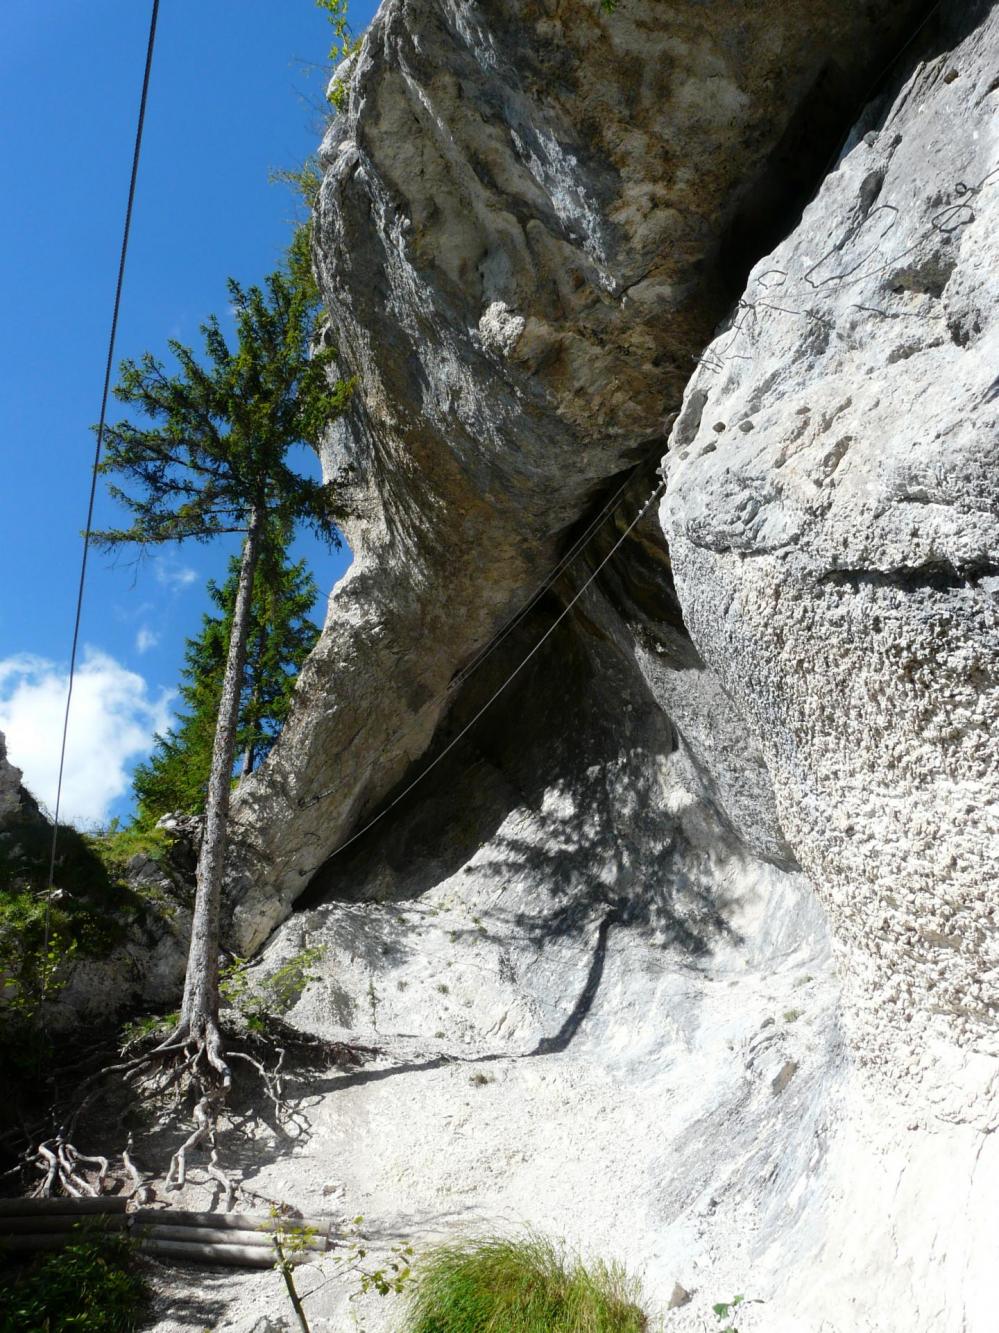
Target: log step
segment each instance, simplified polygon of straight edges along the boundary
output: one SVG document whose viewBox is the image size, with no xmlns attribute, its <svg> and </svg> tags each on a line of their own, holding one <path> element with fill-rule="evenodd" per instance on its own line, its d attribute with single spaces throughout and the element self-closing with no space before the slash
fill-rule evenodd
<svg viewBox="0 0 999 1333">
<path fill-rule="evenodd" d="M 97 1232 L 133 1233 L 141 1252 L 167 1260 L 264 1268 L 273 1267 L 277 1257 L 274 1245 L 275 1233 L 309 1228 L 314 1234 L 306 1238 L 296 1236 L 284 1256 L 289 1263 L 311 1262 L 330 1247 L 333 1218 L 298 1218 L 200 1212 L 160 1208 L 141 1208 L 131 1213 L 126 1212 L 127 1201 L 122 1195 L 91 1198 L 0 1199 L 0 1252 L 21 1253 L 60 1249 Z"/>
<path fill-rule="evenodd" d="M 275 1235 L 274 1231 L 248 1230 L 139 1223 L 133 1228 L 137 1238 L 143 1238 L 214 1244 L 214 1243 L 257 1246 L 265 1248 L 271 1255 L 275 1254 L 273 1241 Z M 328 1237 L 323 1234 L 304 1238 L 295 1238 L 295 1245 L 315 1250 L 325 1251 L 328 1246 Z"/>
<path fill-rule="evenodd" d="M 33 1216 L 0 1216 L 0 1237 L 11 1235 L 71 1232 L 77 1236 L 126 1229 L 130 1223 L 130 1217 L 123 1212 L 100 1214 L 44 1214 Z"/>
<path fill-rule="evenodd" d="M 221 1265 L 269 1268 L 274 1266 L 276 1255 L 272 1249 L 260 1245 L 203 1244 L 191 1242 L 165 1240 L 149 1237 L 139 1241 L 139 1248 L 141 1252 L 163 1258 Z M 289 1262 L 298 1263 L 309 1261 L 315 1256 L 311 1253 L 287 1255 Z"/>
<path fill-rule="evenodd" d="M 238 1214 L 227 1214 L 170 1209 L 138 1208 L 130 1215 L 135 1224 L 204 1227 L 244 1231 L 267 1232 L 310 1227 L 327 1236 L 333 1223 L 332 1218 L 293 1218 Z"/>
<path fill-rule="evenodd" d="M 123 1196 L 108 1196 L 92 1198 L 10 1198 L 0 1199 L 0 1217 L 34 1216 L 52 1214 L 62 1214 L 75 1216 L 96 1214 L 125 1213 L 128 1200 Z"/>
</svg>

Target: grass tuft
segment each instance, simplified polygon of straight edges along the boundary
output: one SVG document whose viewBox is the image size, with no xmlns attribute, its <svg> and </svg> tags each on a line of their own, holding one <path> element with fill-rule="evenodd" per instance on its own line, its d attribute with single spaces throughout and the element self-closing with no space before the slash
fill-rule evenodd
<svg viewBox="0 0 999 1333">
<path fill-rule="evenodd" d="M 644 1333 L 649 1321 L 638 1304 L 639 1287 L 619 1266 L 599 1263 L 586 1267 L 578 1260 L 566 1258 L 550 1240 L 533 1235 L 521 1240 L 495 1238 L 459 1243 L 435 1250 L 420 1264 L 409 1310 L 407 1333 Z"/>
</svg>

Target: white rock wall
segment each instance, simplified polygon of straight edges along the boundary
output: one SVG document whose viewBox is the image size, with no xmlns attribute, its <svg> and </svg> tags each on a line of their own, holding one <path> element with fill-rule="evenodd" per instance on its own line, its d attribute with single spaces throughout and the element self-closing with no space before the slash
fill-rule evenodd
<svg viewBox="0 0 999 1333">
<path fill-rule="evenodd" d="M 999 944 L 995 930 L 999 891 L 999 97 L 996 80 L 999 18 L 988 6 L 956 5 L 947 20 L 954 46 L 921 62 L 894 97 L 872 110 L 798 226 L 780 247 L 756 266 L 739 307 L 703 357 L 671 436 L 663 517 L 685 620 L 696 644 L 752 725 L 774 781 L 782 828 L 825 905 L 846 982 L 855 1053 L 898 1087 L 918 1085 L 940 1113 L 995 1127 L 998 1111 L 992 1089 L 999 1052 Z"/>
</svg>

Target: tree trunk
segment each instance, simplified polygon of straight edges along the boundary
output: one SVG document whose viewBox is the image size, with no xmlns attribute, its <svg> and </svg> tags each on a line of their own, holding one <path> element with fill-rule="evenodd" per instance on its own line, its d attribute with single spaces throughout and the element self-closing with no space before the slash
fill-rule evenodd
<svg viewBox="0 0 999 1333">
<path fill-rule="evenodd" d="M 259 706 L 260 686 L 263 659 L 267 644 L 267 631 L 263 624 L 259 624 L 255 641 L 255 660 L 251 661 L 251 673 L 252 687 L 245 711 L 245 722 L 251 733 L 251 738 L 243 753 L 240 776 L 245 777 L 252 772 L 255 764 L 256 746 L 252 738 L 258 727 L 259 720 L 257 715 Z"/>
<path fill-rule="evenodd" d="M 220 910 L 222 884 L 228 836 L 227 826 L 254 576 L 263 534 L 263 512 L 255 507 L 243 547 L 238 586 L 214 740 L 207 798 L 204 834 L 197 869 L 197 884 L 191 937 L 179 1030 L 190 1039 L 218 1041 Z"/>
</svg>

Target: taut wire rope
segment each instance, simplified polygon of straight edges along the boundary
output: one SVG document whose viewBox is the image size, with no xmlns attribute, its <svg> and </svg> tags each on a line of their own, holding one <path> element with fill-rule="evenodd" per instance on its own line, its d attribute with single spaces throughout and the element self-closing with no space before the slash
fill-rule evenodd
<svg viewBox="0 0 999 1333">
<path fill-rule="evenodd" d="M 45 957 L 48 955 L 51 893 L 53 888 L 58 844 L 59 823 L 69 721 L 77 657 L 92 524 L 112 373 L 124 278 L 133 211 L 158 18 L 159 0 L 152 0 L 152 4 L 142 87 L 133 152 L 130 180 L 119 262 L 100 411 L 92 470 L 70 658 L 68 685 L 62 730 L 55 807 L 48 874 L 44 926 Z"/>
<path fill-rule="evenodd" d="M 529 597 L 473 656 L 468 663 L 456 671 L 446 686 L 425 704 L 423 708 L 432 708 L 445 700 L 467 681 L 526 617 L 558 580 L 561 575 L 580 555 L 606 519 L 610 517 L 633 479 L 647 466 L 641 462 L 628 472 L 624 480 L 545 577 L 543 581 Z M 393 733 L 374 756 L 373 763 L 391 746 L 416 728 L 416 718 Z M 308 798 L 300 798 L 297 803 L 300 808 L 310 808 L 338 790 L 339 783 Z"/>
<path fill-rule="evenodd" d="M 628 525 L 545 632 L 472 717 L 418 775 L 414 778 L 379 812 L 329 854 L 327 861 L 340 854 L 382 819 L 412 791 L 460 742 L 482 716 L 523 670 L 572 610 L 644 516 L 652 504 L 666 488 L 663 480 L 647 498 Z"/>
</svg>

